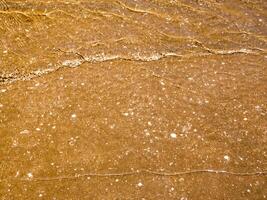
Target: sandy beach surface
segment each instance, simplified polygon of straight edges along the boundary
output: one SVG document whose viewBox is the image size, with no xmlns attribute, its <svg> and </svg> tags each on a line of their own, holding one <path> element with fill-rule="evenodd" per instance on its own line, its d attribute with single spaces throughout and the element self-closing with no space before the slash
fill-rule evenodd
<svg viewBox="0 0 267 200">
<path fill-rule="evenodd" d="M 0 0 L 0 200 L 23 200 L 36 199 L 59 200 L 123 199 L 160 200 L 262 200 L 267 198 L 267 43 L 267 1 L 261 0 L 206 0 L 105 0 L 52 0 Z"/>
</svg>

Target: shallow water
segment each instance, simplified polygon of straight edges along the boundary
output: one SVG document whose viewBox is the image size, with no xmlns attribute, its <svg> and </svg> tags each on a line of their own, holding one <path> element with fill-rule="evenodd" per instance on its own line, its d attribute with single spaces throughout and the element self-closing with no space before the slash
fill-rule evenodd
<svg viewBox="0 0 267 200">
<path fill-rule="evenodd" d="M 0 199 L 177 199 L 181 200 L 222 199 L 267 199 L 266 181 L 267 165 L 267 104 L 267 80 L 266 75 L 267 57 L 266 48 L 267 32 L 266 17 L 267 1 L 214 1 L 174 1 L 155 0 L 149 1 L 106 1 L 42 0 L 38 1 L 0 0 L 0 190 Z"/>
</svg>

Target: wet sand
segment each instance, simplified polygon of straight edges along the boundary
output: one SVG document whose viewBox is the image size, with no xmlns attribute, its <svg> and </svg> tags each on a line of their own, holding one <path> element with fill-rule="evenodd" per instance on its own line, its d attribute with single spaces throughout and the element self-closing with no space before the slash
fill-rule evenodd
<svg viewBox="0 0 267 200">
<path fill-rule="evenodd" d="M 144 1 L 111 1 L 42 0 L 38 1 L 30 0 L 0 0 L 0 186 L 0 199 L 48 199 L 52 200 L 79 199 L 120 199 L 231 200 L 259 200 L 267 198 L 266 180 L 267 172 L 267 68 L 267 14 L 267 1 L 217 1 L 213 0 L 205 1 L 160 0 Z"/>
</svg>

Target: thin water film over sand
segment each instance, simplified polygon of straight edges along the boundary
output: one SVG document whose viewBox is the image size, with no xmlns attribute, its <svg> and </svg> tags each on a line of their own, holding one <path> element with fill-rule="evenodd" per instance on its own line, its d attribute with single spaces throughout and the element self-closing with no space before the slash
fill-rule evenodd
<svg viewBox="0 0 267 200">
<path fill-rule="evenodd" d="M 230 1 L 214 0 L 111 0 L 107 1 L 99 0 L 91 1 L 79 0 L 0 0 L 0 199 L 6 200 L 17 199 L 48 199 L 52 200 L 91 199 L 123 199 L 222 200 L 267 199 L 266 179 L 267 175 L 267 42 L 267 2 L 263 0 L 234 0 Z"/>
</svg>

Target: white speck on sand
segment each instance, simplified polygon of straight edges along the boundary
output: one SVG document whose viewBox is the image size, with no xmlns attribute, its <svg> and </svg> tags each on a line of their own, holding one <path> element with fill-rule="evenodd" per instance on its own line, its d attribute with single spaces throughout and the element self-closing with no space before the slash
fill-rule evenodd
<svg viewBox="0 0 267 200">
<path fill-rule="evenodd" d="M 122 114 L 125 116 L 129 116 L 129 113 L 126 112 Z"/>
<path fill-rule="evenodd" d="M 27 172 L 27 177 L 30 179 L 34 178 L 33 177 L 33 175 L 30 171 L 28 174 Z"/>
<path fill-rule="evenodd" d="M 170 137 L 174 139 L 178 138 L 177 137 L 177 134 L 175 133 L 170 133 Z"/>
<path fill-rule="evenodd" d="M 146 136 L 150 136 L 150 134 L 148 130 L 146 128 L 144 131 Z"/>
<path fill-rule="evenodd" d="M 111 124 L 110 127 L 112 129 L 113 129 L 117 126 L 115 124 Z"/>
<path fill-rule="evenodd" d="M 227 162 L 228 161 L 230 160 L 230 157 L 227 155 L 225 155 L 224 158 Z"/>
<path fill-rule="evenodd" d="M 18 177 L 20 173 L 20 171 L 17 171 L 15 177 Z"/>
<path fill-rule="evenodd" d="M 72 114 L 71 117 L 72 119 L 73 117 L 73 119 L 77 117 L 77 115 L 76 114 Z"/>
<path fill-rule="evenodd" d="M 139 187 L 142 187 L 143 186 L 142 182 L 140 182 L 136 185 Z"/>
<path fill-rule="evenodd" d="M 30 132 L 31 131 L 24 129 L 26 130 L 21 131 L 20 134 L 29 134 Z"/>
</svg>

